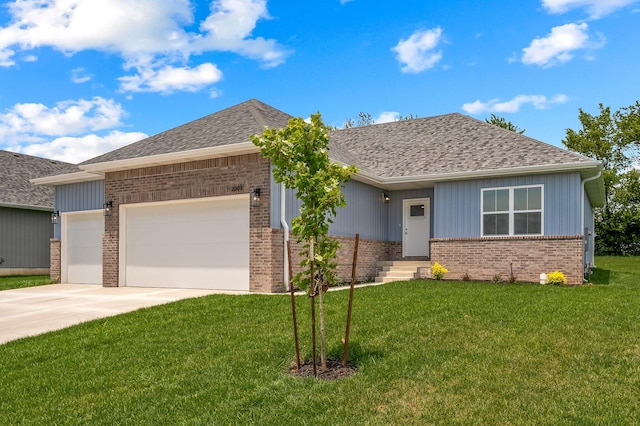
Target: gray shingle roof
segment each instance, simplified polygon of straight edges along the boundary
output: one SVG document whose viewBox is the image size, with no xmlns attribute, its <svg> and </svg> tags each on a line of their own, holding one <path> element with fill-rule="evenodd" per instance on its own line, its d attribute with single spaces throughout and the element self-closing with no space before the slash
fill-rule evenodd
<svg viewBox="0 0 640 426">
<path fill-rule="evenodd" d="M 68 163 L 0 150 L 0 204 L 5 205 L 27 206 L 52 209 L 54 205 L 54 188 L 34 185 L 29 180 L 36 178 L 64 173 L 71 173 L 79 170 L 77 166 Z"/>
<path fill-rule="evenodd" d="M 250 142 L 250 135 L 261 134 L 266 127 L 280 128 L 286 126 L 291 116 L 257 100 L 252 99 L 242 103 L 134 143 L 113 151 L 86 161 L 80 164 L 91 164 L 163 154 L 173 153 L 190 150 Z"/>
<path fill-rule="evenodd" d="M 458 113 L 338 130 L 331 133 L 331 155 L 338 161 L 346 160 L 379 177 L 399 177 L 493 170 L 542 165 L 593 162 L 591 159 Z"/>
<path fill-rule="evenodd" d="M 330 155 L 333 160 L 355 165 L 363 171 L 381 178 L 403 178 L 472 172 L 490 172 L 502 169 L 506 172 L 518 167 L 557 166 L 561 170 L 563 165 L 584 163 L 588 167 L 594 163 L 591 159 L 458 113 L 331 131 Z M 257 100 L 250 100 L 81 163 L 85 165 L 146 157 L 220 146 L 248 143 L 252 134 L 262 134 L 265 127 L 280 128 L 286 126 L 291 116 Z"/>
</svg>

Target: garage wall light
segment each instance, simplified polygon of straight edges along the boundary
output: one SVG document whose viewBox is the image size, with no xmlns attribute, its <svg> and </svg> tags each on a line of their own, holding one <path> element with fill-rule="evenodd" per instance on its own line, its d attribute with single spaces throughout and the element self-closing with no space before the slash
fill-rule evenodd
<svg viewBox="0 0 640 426">
<path fill-rule="evenodd" d="M 111 215 L 111 211 L 113 207 L 113 205 L 112 201 L 107 201 L 106 203 L 105 201 L 103 208 L 104 208 L 103 213 L 104 216 L 109 216 Z"/>
<path fill-rule="evenodd" d="M 254 207 L 258 207 L 260 204 L 260 199 L 261 189 L 259 188 L 255 188 L 251 196 L 251 205 Z"/>
<path fill-rule="evenodd" d="M 54 211 L 51 215 L 51 223 L 53 224 L 57 224 L 60 216 L 60 212 L 58 211 Z"/>
</svg>

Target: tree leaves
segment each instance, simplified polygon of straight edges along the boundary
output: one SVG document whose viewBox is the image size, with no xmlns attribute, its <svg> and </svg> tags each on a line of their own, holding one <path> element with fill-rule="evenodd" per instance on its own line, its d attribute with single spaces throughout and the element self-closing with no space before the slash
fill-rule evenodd
<svg viewBox="0 0 640 426">
<path fill-rule="evenodd" d="M 339 244 L 328 236 L 329 226 L 338 209 L 347 205 L 341 188 L 357 170 L 354 166 L 341 165 L 331 161 L 329 157 L 329 128 L 323 123 L 320 113 L 311 115 L 310 123 L 300 118 L 292 118 L 284 129 L 266 129 L 261 136 L 252 136 L 252 142 L 261 149 L 262 155 L 270 160 L 274 166 L 273 174 L 276 182 L 284 184 L 287 188 L 295 190 L 297 198 L 301 201 L 300 215 L 292 220 L 291 232 L 299 243 L 304 243 L 302 266 L 303 271 L 292 279 L 300 288 L 308 288 L 311 263 L 313 261 L 314 271 L 328 283 L 335 283 L 336 254 Z M 311 257 L 310 242 L 315 246 Z"/>
</svg>

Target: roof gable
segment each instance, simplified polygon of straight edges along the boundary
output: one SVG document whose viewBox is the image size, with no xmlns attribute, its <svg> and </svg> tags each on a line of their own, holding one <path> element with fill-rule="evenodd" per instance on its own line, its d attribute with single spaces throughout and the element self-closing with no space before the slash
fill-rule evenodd
<svg viewBox="0 0 640 426">
<path fill-rule="evenodd" d="M 214 147 L 225 146 L 249 142 L 251 135 L 262 133 L 266 127 L 280 128 L 286 126 L 291 116 L 257 100 L 252 99 L 242 103 L 139 141 L 81 163 L 83 165 L 153 156 Z"/>
<path fill-rule="evenodd" d="M 68 163 L 0 150 L 0 195 L 0 205 L 9 206 L 33 208 L 52 209 L 54 204 L 54 188 L 39 186 L 31 183 L 30 179 L 67 172 L 78 171 L 77 166 Z"/>
</svg>

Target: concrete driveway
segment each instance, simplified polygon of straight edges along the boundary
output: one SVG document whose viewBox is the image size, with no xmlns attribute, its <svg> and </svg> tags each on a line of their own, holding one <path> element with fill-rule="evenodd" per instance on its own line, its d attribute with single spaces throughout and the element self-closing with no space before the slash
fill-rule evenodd
<svg viewBox="0 0 640 426">
<path fill-rule="evenodd" d="M 0 291 L 0 344 L 20 338 L 60 329 L 86 321 L 116 315 L 146 307 L 172 302 L 183 299 L 203 296 L 220 292 L 212 290 L 149 288 L 133 288 L 129 287 L 107 288 L 97 285 L 67 284 L 54 284 L 42 286 Z"/>
</svg>

